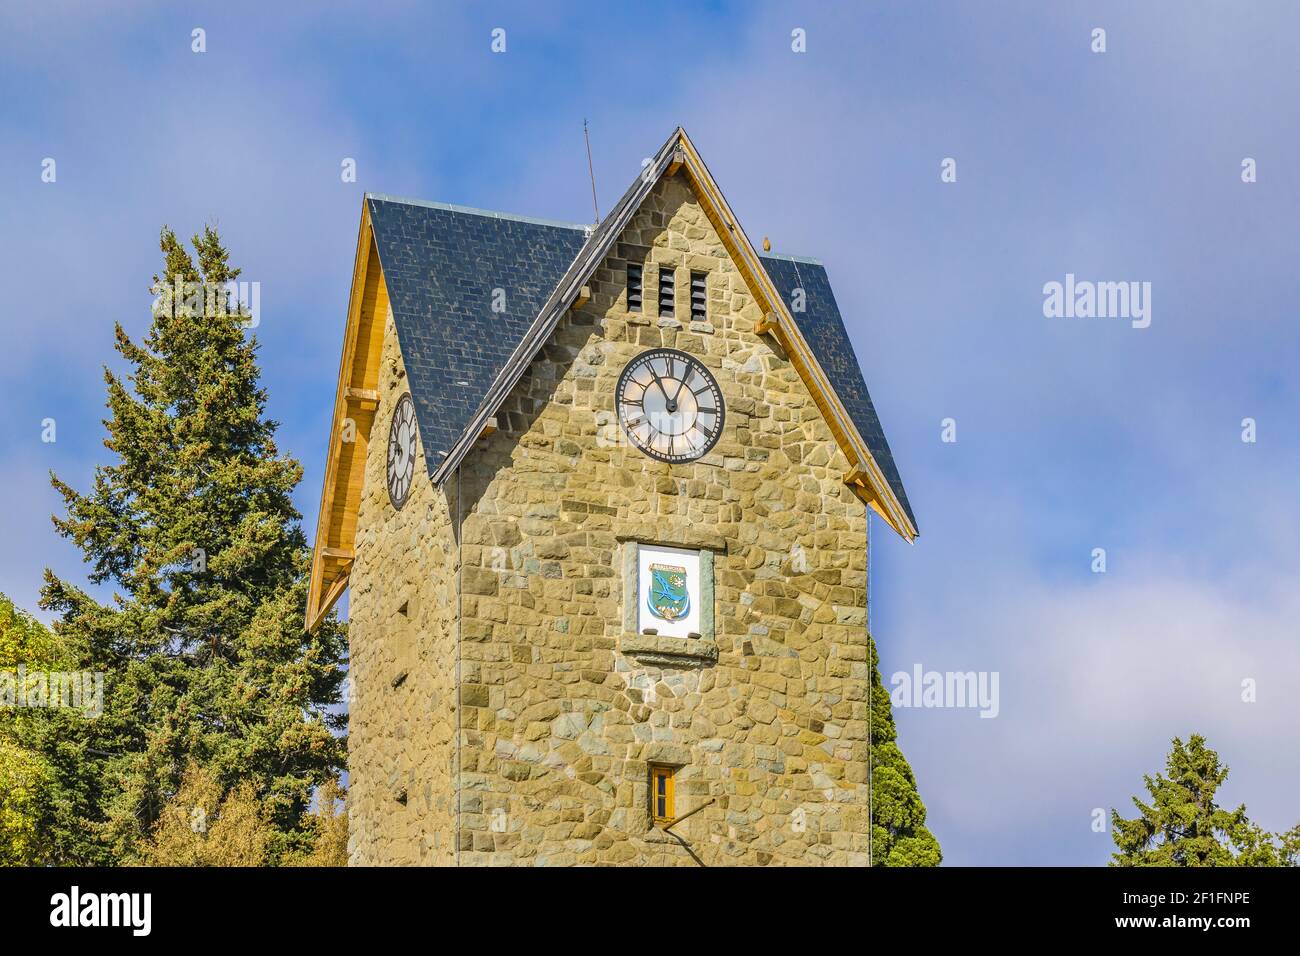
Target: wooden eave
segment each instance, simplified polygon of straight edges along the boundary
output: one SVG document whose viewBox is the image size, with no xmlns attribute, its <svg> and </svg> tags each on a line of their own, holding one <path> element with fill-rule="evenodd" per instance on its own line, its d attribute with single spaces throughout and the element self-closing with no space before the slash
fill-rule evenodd
<svg viewBox="0 0 1300 956">
<path fill-rule="evenodd" d="M 311 567 L 305 624 L 309 632 L 316 629 L 346 589 L 353 564 L 357 513 L 364 488 L 365 466 L 373 420 L 379 404 L 378 379 L 388 301 L 370 219 L 369 202 L 363 203 L 332 421 Z M 351 419 L 351 441 L 345 441 L 345 427 Z"/>
</svg>

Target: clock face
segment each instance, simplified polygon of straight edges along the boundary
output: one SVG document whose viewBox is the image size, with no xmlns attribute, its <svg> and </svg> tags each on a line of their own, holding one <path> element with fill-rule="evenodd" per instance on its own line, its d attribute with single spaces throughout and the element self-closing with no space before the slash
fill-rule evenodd
<svg viewBox="0 0 1300 956">
<path fill-rule="evenodd" d="M 387 486 L 390 500 L 396 509 L 400 509 L 406 501 L 411 489 L 415 467 L 417 431 L 413 401 L 410 394 L 406 393 L 399 400 L 395 408 L 391 423 L 387 451 Z"/>
<path fill-rule="evenodd" d="M 620 424 L 632 443 L 653 458 L 670 463 L 691 461 L 707 453 L 716 443 L 721 433 L 724 419 L 723 399 L 716 381 L 700 361 L 684 352 L 672 349 L 656 349 L 642 353 L 628 364 L 619 378 L 615 399 Z"/>
</svg>

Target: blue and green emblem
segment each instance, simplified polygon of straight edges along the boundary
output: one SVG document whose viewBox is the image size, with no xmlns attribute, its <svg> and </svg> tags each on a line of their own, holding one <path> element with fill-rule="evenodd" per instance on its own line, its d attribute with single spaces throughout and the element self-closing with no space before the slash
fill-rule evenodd
<svg viewBox="0 0 1300 956">
<path fill-rule="evenodd" d="M 688 614 L 690 607 L 686 568 L 659 564 L 649 564 L 650 584 L 647 602 L 648 609 L 654 616 L 669 622 L 681 620 Z"/>
</svg>

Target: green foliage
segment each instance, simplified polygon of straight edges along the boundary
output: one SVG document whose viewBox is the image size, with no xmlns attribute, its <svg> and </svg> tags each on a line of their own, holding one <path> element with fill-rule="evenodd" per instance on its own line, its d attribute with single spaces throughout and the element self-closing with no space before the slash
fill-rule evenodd
<svg viewBox="0 0 1300 956">
<path fill-rule="evenodd" d="M 1283 834 L 1271 834 L 1248 820 L 1244 804 L 1231 811 L 1218 806 L 1214 799 L 1230 768 L 1220 764 L 1217 752 L 1208 748 L 1203 737 L 1194 733 L 1186 744 L 1174 737 L 1164 774 L 1144 775 L 1145 786 L 1152 799 L 1149 804 L 1133 798 L 1140 815 L 1126 820 L 1112 809 L 1112 831 L 1117 850 L 1112 856 L 1111 866 L 1295 866 L 1300 858 L 1300 824 Z"/>
<path fill-rule="evenodd" d="M 41 714 L 18 706 L 0 708 L 0 865 L 21 866 L 39 865 L 43 860 L 40 831 L 43 804 L 51 797 L 53 770 L 42 754 L 31 746 L 31 725 Z M 41 623 L 16 607 L 8 597 L 0 595 L 0 671 L 13 672 L 21 666 L 31 670 L 50 669 L 57 659 L 55 639 Z M 18 684 L 16 673 L 10 673 L 16 704 L 24 689 Z"/>
<path fill-rule="evenodd" d="M 224 795 L 246 781 L 269 826 L 266 859 L 309 848 L 313 835 L 302 823 L 315 788 L 335 778 L 344 760 L 343 718 L 330 709 L 340 702 L 345 629 L 333 616 L 312 635 L 303 630 L 309 553 L 291 495 L 302 475 L 298 461 L 279 454 L 258 379 L 257 345 L 223 287 L 239 275 L 211 227 L 193 240 L 197 263 L 169 229 L 160 235 L 165 268 L 152 287 L 159 294 L 148 335 L 137 345 L 117 326 L 115 347 L 130 367 L 125 379 L 106 368 L 109 464 L 97 467 L 91 491 L 83 495 L 52 475 L 67 508 L 55 527 L 84 553 L 93 583 L 111 585 L 116 593 L 107 605 L 47 570 L 41 606 L 60 615 L 54 631 L 80 669 L 105 673 L 104 715 L 85 722 L 80 765 L 66 771 L 89 776 L 76 834 L 66 832 L 66 862 L 139 862 L 147 857 L 157 822 L 181 788 L 186 767 L 200 765 Z"/>
<path fill-rule="evenodd" d="M 143 862 L 151 866 L 260 866 L 265 864 L 271 836 L 264 805 L 256 798 L 251 783 L 246 779 L 225 793 L 211 770 L 190 765 L 177 792 L 168 802 L 154 826 L 152 837 L 143 848 Z"/>
<path fill-rule="evenodd" d="M 90 805 L 95 785 L 89 770 L 85 734 L 88 718 L 84 711 L 16 706 L 0 708 L 0 864 L 37 866 L 80 860 L 103 862 L 101 855 L 76 853 L 75 847 L 84 840 L 81 818 Z M 8 598 L 0 594 L 0 669 L 11 676 L 16 702 L 25 689 L 18 681 L 18 668 L 24 668 L 29 681 L 33 674 L 68 671 L 72 660 L 59 639 L 32 616 L 14 606 Z"/>
<path fill-rule="evenodd" d="M 30 866 L 40 863 L 40 848 L 38 832 L 41 799 L 49 784 L 50 769 L 40 757 L 9 738 L 8 734 L 0 729 L 0 866 Z"/>
<path fill-rule="evenodd" d="M 888 866 L 936 866 L 941 863 L 942 853 L 938 842 L 925 826 L 926 810 L 919 794 L 915 776 L 896 742 L 896 732 L 889 692 L 882 684 L 876 647 L 873 639 L 870 643 L 870 663 L 872 675 L 871 700 L 872 802 L 872 864 Z"/>
<path fill-rule="evenodd" d="M 288 865 L 311 867 L 346 867 L 348 862 L 348 819 L 346 805 L 346 794 L 338 780 L 328 782 L 317 791 L 316 808 L 305 821 L 305 825 L 314 832 L 312 851 L 297 855 L 287 861 Z"/>
<path fill-rule="evenodd" d="M 32 669 L 53 666 L 58 660 L 57 646 L 54 637 L 38 620 L 15 606 L 9 598 L 0 593 L 0 669 L 11 670 L 22 664 Z"/>
</svg>

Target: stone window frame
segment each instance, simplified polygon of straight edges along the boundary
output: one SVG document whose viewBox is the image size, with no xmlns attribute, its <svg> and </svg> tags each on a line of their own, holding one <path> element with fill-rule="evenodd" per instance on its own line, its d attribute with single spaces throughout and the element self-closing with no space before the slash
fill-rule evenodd
<svg viewBox="0 0 1300 956">
<path fill-rule="evenodd" d="M 622 629 L 618 651 L 641 662 L 672 666 L 700 667 L 716 664 L 719 654 L 715 630 L 715 553 L 714 549 L 693 547 L 679 543 L 629 538 L 623 541 L 623 612 Z M 700 565 L 700 638 L 640 634 L 637 628 L 639 596 L 639 547 L 643 544 L 649 546 L 674 547 L 698 551 Z"/>
</svg>

